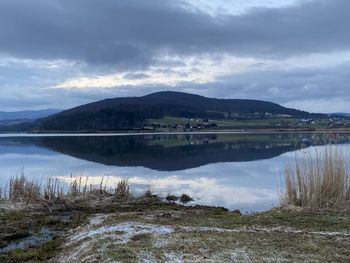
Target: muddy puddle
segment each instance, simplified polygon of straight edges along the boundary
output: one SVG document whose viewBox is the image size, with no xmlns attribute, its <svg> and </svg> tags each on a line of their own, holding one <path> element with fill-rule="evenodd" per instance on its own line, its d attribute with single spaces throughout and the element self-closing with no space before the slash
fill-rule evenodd
<svg viewBox="0 0 350 263">
<path fill-rule="evenodd" d="M 62 235 L 63 233 L 62 231 L 51 229 L 47 227 L 42 227 L 39 231 L 35 232 L 29 232 L 26 236 L 17 238 L 16 240 L 12 240 L 4 243 L 0 249 L 0 254 L 7 253 L 12 251 L 16 249 L 24 249 L 32 246 L 36 246 L 39 245 L 44 242 L 52 240 L 56 237 Z"/>
</svg>

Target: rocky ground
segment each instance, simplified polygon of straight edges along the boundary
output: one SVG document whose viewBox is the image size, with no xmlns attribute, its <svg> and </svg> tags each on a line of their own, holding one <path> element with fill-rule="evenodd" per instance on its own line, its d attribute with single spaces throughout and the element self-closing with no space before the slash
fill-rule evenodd
<svg viewBox="0 0 350 263">
<path fill-rule="evenodd" d="M 154 200 L 136 200 L 122 204 L 94 207 L 73 206 L 68 209 L 37 207 L 19 203 L 1 203 L 0 208 L 0 262 L 173 262 L 349 262 L 350 254 L 350 212 L 321 211 L 317 212 L 293 209 L 277 209 L 253 215 L 241 215 L 238 211 L 232 212 L 222 208 L 199 206 L 186 206 Z"/>
</svg>

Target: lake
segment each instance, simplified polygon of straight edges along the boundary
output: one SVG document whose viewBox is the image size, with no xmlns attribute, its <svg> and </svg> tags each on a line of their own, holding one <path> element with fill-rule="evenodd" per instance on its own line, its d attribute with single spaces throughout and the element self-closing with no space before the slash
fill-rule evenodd
<svg viewBox="0 0 350 263">
<path fill-rule="evenodd" d="M 102 177 L 108 178 L 107 186 L 112 188 L 119 179 L 128 178 L 132 185 L 132 190 L 135 195 L 142 193 L 150 184 L 156 193 L 163 197 L 170 193 L 178 195 L 185 193 L 194 198 L 196 203 L 208 205 L 223 206 L 231 210 L 238 209 L 246 213 L 265 210 L 277 205 L 279 201 L 279 195 L 283 186 L 283 175 L 285 163 L 295 157 L 295 151 L 315 147 L 323 147 L 330 142 L 340 144 L 347 148 L 350 140 L 350 134 L 339 134 L 303 133 L 289 134 L 284 133 L 273 134 L 179 134 L 117 135 L 87 135 L 61 136 L 57 135 L 43 136 L 28 136 L 0 135 L 0 182 L 3 187 L 8 183 L 10 177 L 19 174 L 23 169 L 25 176 L 44 182 L 50 177 L 59 178 L 63 184 L 69 185 L 71 177 L 87 176 L 91 184 L 99 183 Z"/>
</svg>

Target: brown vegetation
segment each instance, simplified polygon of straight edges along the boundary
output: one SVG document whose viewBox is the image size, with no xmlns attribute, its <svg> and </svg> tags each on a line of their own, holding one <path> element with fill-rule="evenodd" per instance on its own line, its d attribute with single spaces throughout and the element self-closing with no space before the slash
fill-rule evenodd
<svg viewBox="0 0 350 263">
<path fill-rule="evenodd" d="M 131 199 L 132 197 L 130 190 L 130 184 L 128 179 L 126 178 L 127 179 L 123 179 L 118 182 L 115 190 L 115 194 L 117 198 L 126 199 Z"/>
<path fill-rule="evenodd" d="M 9 200 L 14 201 L 18 201 L 37 200 L 41 198 L 41 185 L 33 180 L 31 181 L 27 178 L 24 175 L 22 171 L 21 175 L 14 177 L 10 179 L 8 195 Z"/>
<path fill-rule="evenodd" d="M 154 187 L 150 184 L 147 185 L 145 192 L 137 197 L 132 194 L 130 188 L 130 181 L 126 178 L 122 179 L 115 184 L 115 187 L 107 187 L 108 178 L 103 178 L 96 184 L 89 184 L 89 177 L 79 177 L 75 178 L 71 175 L 69 185 L 62 186 L 62 182 L 57 178 L 50 178 L 44 183 L 34 180 L 29 179 L 22 173 L 10 179 L 9 187 L 0 188 L 0 201 L 5 201 L 28 206 L 35 209 L 53 211 L 68 211 L 72 210 L 93 211 L 111 211 L 116 209 L 116 207 L 124 206 L 127 204 L 137 204 L 143 206 L 148 204 L 163 203 L 162 199 L 154 193 Z M 193 200 L 189 196 L 183 195 L 181 202 L 185 203 L 187 199 Z"/>
<path fill-rule="evenodd" d="M 344 152 L 339 148 L 330 146 L 321 151 L 317 150 L 297 154 L 293 164 L 287 163 L 285 171 L 285 191 L 283 197 L 283 204 L 315 209 L 350 209 L 350 172 Z"/>
</svg>

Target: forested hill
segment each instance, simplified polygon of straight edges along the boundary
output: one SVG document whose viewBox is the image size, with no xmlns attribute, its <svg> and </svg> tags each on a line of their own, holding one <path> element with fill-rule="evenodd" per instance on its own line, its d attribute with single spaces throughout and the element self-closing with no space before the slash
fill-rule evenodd
<svg viewBox="0 0 350 263">
<path fill-rule="evenodd" d="M 147 119 L 159 119 L 166 116 L 193 118 L 227 119 L 251 117 L 264 117 L 267 115 L 288 115 L 298 117 L 311 117 L 309 113 L 293 109 L 283 107 L 277 104 L 269 102 L 254 100 L 230 99 L 221 99 L 207 98 L 202 96 L 191 94 L 176 92 L 164 91 L 155 93 L 141 97 L 131 97 L 107 99 L 70 109 L 37 121 L 33 124 L 34 130 L 49 131 L 88 131 L 107 130 L 130 129 L 141 127 L 145 124 Z"/>
</svg>

